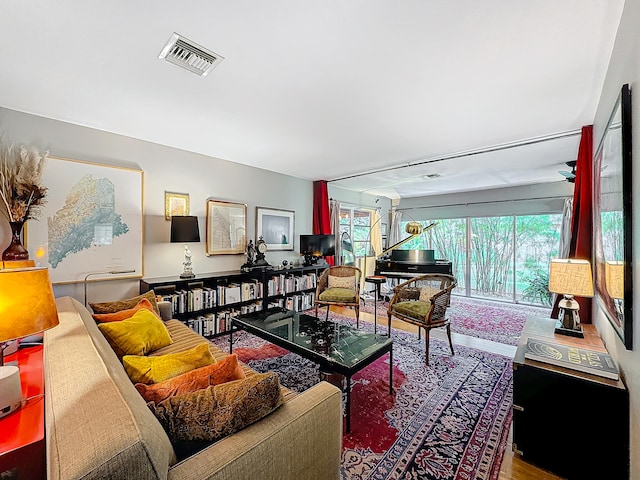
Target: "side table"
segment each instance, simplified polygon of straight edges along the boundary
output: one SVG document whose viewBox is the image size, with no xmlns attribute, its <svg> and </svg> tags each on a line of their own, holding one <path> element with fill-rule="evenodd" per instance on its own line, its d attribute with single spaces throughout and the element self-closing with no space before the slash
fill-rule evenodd
<svg viewBox="0 0 640 480">
<path fill-rule="evenodd" d="M 15 354 L 5 357 L 5 364 L 16 360 L 19 367 L 23 398 L 30 399 L 19 409 L 0 420 L 0 479 L 6 474 L 8 478 L 29 479 L 45 479 L 44 407 L 43 346 L 35 346 L 18 350 Z"/>
<path fill-rule="evenodd" d="M 374 333 L 377 334 L 377 306 L 378 300 L 380 296 L 380 288 L 381 284 L 386 282 L 386 276 L 375 275 L 373 276 L 368 276 L 365 278 L 365 282 L 375 284 L 374 314 Z M 390 330 L 388 334 L 390 337 Z"/>
</svg>

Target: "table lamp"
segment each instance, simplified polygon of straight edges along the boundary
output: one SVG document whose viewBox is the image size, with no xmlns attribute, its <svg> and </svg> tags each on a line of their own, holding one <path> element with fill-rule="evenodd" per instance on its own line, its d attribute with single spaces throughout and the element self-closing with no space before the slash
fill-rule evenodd
<svg viewBox="0 0 640 480">
<path fill-rule="evenodd" d="M 549 280 L 549 291 L 554 293 L 563 294 L 564 298 L 559 303 L 559 325 L 554 332 L 561 334 L 583 338 L 579 314 L 579 305 L 573 296 L 586 297 L 593 297 L 594 293 L 592 273 L 590 262 L 586 260 L 572 259 L 552 259 L 550 263 Z"/>
<path fill-rule="evenodd" d="M 198 218 L 195 216 L 171 216 L 171 232 L 170 243 L 185 243 L 184 253 L 185 261 L 183 262 L 184 270 L 180 275 L 180 278 L 194 278 L 195 276 L 193 272 L 191 258 L 192 254 L 187 244 L 186 243 L 193 242 L 200 242 L 200 237 L 198 223 Z"/>
<path fill-rule="evenodd" d="M 32 268 L 13 268 L 0 270 L 0 418 L 6 416 L 22 406 L 22 395 L 18 366 L 4 366 L 4 351 L 8 343 L 12 340 L 42 332 L 58 324 L 58 316 L 52 287 L 47 268 L 39 267 Z"/>
<path fill-rule="evenodd" d="M 607 261 L 605 264 L 605 283 L 607 291 L 613 299 L 616 312 L 619 319 L 624 316 L 624 261 Z"/>
</svg>

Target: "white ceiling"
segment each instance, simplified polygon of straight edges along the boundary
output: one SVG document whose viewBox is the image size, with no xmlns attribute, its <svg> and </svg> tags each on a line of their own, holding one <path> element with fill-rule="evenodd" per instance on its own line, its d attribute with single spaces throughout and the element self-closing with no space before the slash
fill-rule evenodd
<svg viewBox="0 0 640 480">
<path fill-rule="evenodd" d="M 527 1 L 487 0 L 280 0 L 136 1 L 6 0 L 0 9 L 0 106 L 74 123 L 303 178 L 332 180 L 361 173 L 427 161 L 424 165 L 337 181 L 336 185 L 392 198 L 555 181 L 568 160 L 576 159 L 578 135 L 475 155 L 455 154 L 574 132 L 593 121 L 624 0 L 541 0 Z M 158 59 L 159 52 L 174 31 L 226 58 L 208 77 L 200 77 Z M 442 177 L 425 181 L 419 175 L 438 172 Z"/>
</svg>

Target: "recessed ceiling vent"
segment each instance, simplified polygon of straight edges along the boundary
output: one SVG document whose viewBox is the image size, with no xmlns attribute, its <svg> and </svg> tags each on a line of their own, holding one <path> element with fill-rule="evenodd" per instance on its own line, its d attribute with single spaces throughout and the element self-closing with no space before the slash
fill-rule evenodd
<svg viewBox="0 0 640 480">
<path fill-rule="evenodd" d="M 438 173 L 430 173 L 432 174 L 427 174 L 423 175 L 423 179 L 426 180 L 428 180 L 441 177 L 442 175 Z"/>
<path fill-rule="evenodd" d="M 174 33 L 160 53 L 159 58 L 185 69 L 200 76 L 206 76 L 225 58 L 211 51 L 206 49 L 192 41 Z"/>
</svg>

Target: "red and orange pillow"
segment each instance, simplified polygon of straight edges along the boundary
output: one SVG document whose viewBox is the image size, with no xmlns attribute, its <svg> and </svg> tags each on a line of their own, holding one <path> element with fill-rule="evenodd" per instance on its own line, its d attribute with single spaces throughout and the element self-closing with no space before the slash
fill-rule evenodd
<svg viewBox="0 0 640 480">
<path fill-rule="evenodd" d="M 160 318 L 149 299 L 143 298 L 132 308 L 125 309 L 109 313 L 96 313 L 92 314 L 93 318 L 99 323 L 104 323 L 125 320 L 132 317 L 139 309 L 146 309 L 150 311 Z"/>
<path fill-rule="evenodd" d="M 239 362 L 236 354 L 232 354 L 217 362 L 207 366 L 199 368 L 161 382 L 153 384 L 136 383 L 135 387 L 147 402 L 152 402 L 159 403 L 171 397 L 188 393 L 207 388 L 207 387 L 245 378 L 245 374 Z"/>
</svg>

